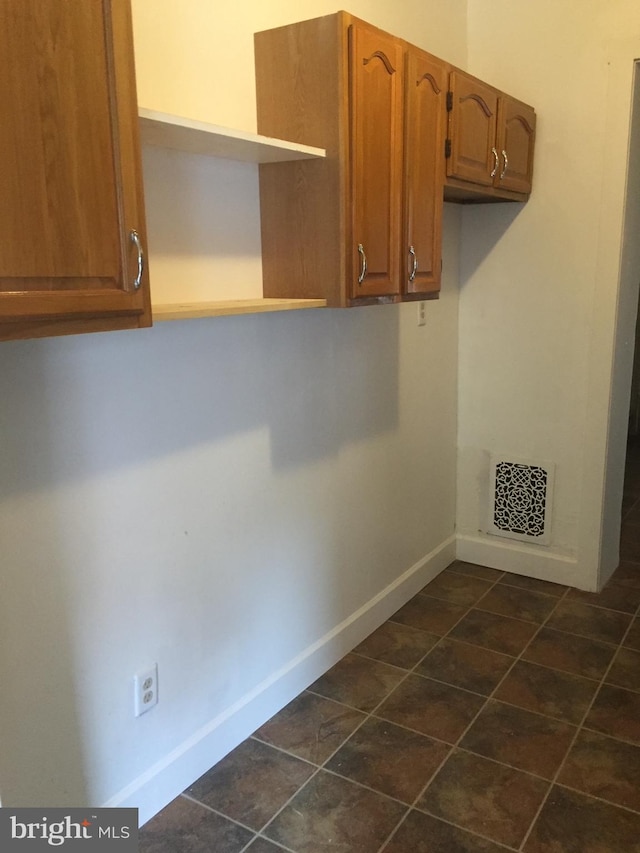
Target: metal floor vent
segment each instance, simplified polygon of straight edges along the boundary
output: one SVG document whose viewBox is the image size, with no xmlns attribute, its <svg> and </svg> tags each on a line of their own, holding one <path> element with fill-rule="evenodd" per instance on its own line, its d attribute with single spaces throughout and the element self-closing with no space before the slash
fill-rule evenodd
<svg viewBox="0 0 640 853">
<path fill-rule="evenodd" d="M 550 539 L 551 505 L 555 464 L 547 462 L 535 463 L 521 460 L 507 459 L 503 456 L 491 456 L 489 501 L 490 507 L 487 532 L 494 535 L 547 545 Z"/>
</svg>

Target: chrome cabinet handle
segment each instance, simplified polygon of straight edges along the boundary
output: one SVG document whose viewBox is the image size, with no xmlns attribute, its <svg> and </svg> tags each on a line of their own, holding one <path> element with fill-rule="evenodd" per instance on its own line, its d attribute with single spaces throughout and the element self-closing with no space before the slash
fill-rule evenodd
<svg viewBox="0 0 640 853">
<path fill-rule="evenodd" d="M 500 175 L 500 180 L 504 179 L 506 173 L 508 168 L 508 159 L 506 151 L 503 148 L 502 153 L 502 155 L 504 159 L 504 167 Z"/>
<path fill-rule="evenodd" d="M 409 254 L 413 260 L 412 265 L 412 269 L 408 279 L 410 283 L 414 281 L 417 271 L 418 264 L 415 250 L 413 246 L 409 246 Z"/>
<path fill-rule="evenodd" d="M 358 284 L 361 285 L 367 273 L 367 261 L 366 256 L 363 245 L 359 243 L 357 248 L 361 258 L 361 264 L 360 273 L 358 277 Z"/>
<path fill-rule="evenodd" d="M 498 153 L 495 147 L 492 147 L 491 151 L 494 157 L 494 166 L 490 174 L 491 178 L 495 177 L 499 166 L 499 158 Z"/>
<path fill-rule="evenodd" d="M 130 232 L 130 241 L 135 245 L 137 252 L 137 274 L 133 282 L 133 286 L 136 290 L 140 288 L 144 269 L 145 258 L 140 238 L 138 233 L 135 229 Z"/>
</svg>

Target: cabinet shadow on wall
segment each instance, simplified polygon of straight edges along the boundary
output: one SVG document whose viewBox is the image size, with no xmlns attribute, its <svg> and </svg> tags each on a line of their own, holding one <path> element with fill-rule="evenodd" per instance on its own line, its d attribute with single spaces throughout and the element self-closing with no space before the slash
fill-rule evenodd
<svg viewBox="0 0 640 853">
<path fill-rule="evenodd" d="M 0 378 L 4 412 L 2 482 L 2 496 L 50 487 L 124 468 L 142 466 L 148 461 L 265 428 L 269 434 L 272 467 L 289 468 L 337 455 L 346 444 L 362 441 L 395 428 L 398 417 L 398 389 L 399 305 L 350 309 L 326 309 L 161 323 L 151 329 L 3 344 L 3 362 Z"/>
<path fill-rule="evenodd" d="M 461 254 L 463 261 L 461 266 L 460 289 L 464 289 L 470 275 L 478 269 L 493 250 L 503 238 L 515 221 L 522 213 L 525 207 L 525 203 L 515 202 L 499 202 L 487 204 L 462 205 L 462 227 Z M 480 240 L 476 235 L 481 234 Z"/>
</svg>

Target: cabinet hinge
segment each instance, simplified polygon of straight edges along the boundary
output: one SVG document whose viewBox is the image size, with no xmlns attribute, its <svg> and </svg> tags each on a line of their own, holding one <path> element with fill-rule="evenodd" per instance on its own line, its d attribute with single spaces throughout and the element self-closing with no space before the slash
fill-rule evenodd
<svg viewBox="0 0 640 853">
<path fill-rule="evenodd" d="M 447 112 L 451 112 L 453 108 L 453 92 L 451 91 L 447 91 L 446 96 L 446 108 Z"/>
<path fill-rule="evenodd" d="M 451 139 L 446 139 L 445 142 L 445 158 L 447 158 L 451 157 L 451 152 L 452 146 Z"/>
</svg>

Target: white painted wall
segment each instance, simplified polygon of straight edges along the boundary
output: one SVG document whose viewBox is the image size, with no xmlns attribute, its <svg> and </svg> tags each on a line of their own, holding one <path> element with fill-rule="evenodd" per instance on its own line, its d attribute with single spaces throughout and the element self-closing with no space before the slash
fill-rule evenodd
<svg viewBox="0 0 640 853">
<path fill-rule="evenodd" d="M 137 805 L 144 821 L 311 681 L 454 557 L 459 209 L 446 210 L 444 283 L 441 301 L 427 304 L 427 326 L 417 328 L 415 305 L 268 315 L 161 324 L 149 330 L 1 344 L 0 368 L 0 583 L 0 794 L 3 805 Z M 213 3 L 197 0 L 133 0 L 140 104 L 249 130 L 255 128 L 252 31 L 335 10 L 327 2 Z M 204 273 L 239 288 L 259 278 L 255 169 L 154 153 L 147 156 L 152 283 L 198 293 Z M 444 0 L 357 0 L 350 11 L 462 65 L 466 59 L 465 1 Z M 140 719 L 133 718 L 132 675 L 158 661 L 160 705 Z M 191 233 L 180 224 L 200 210 L 212 228 Z M 174 194 L 173 170 L 179 170 L 188 191 Z"/>
<path fill-rule="evenodd" d="M 593 589 L 616 567 L 631 348 L 623 347 L 614 366 L 616 322 L 624 336 L 633 327 L 639 268 L 619 286 L 621 244 L 633 60 L 640 52 L 640 13 L 632 0 L 538 0 L 488 0 L 468 3 L 469 67 L 480 77 L 536 106 L 539 118 L 533 194 L 528 204 L 487 216 L 482 207 L 464 209 L 461 249 L 458 512 L 459 554 L 468 559 Z M 532 459 L 554 460 L 557 464 L 551 544 L 547 547 L 523 545 L 483 534 L 480 529 L 487 495 L 489 451 Z"/>
</svg>

